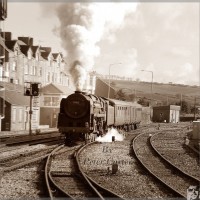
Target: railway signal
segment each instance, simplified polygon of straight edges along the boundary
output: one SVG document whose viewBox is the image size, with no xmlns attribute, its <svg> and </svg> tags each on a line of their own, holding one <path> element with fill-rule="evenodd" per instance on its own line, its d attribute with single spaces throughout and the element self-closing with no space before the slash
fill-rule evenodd
<svg viewBox="0 0 200 200">
<path fill-rule="evenodd" d="M 37 83 L 27 82 L 26 83 L 24 90 L 25 91 L 24 94 L 26 96 L 39 96 L 39 84 L 41 83 Z"/>
<path fill-rule="evenodd" d="M 31 125 L 33 111 L 32 110 L 32 102 L 33 96 L 39 96 L 39 84 L 41 83 L 31 82 L 25 82 L 24 85 L 25 85 L 24 88 L 24 95 L 26 96 L 30 96 L 30 105 L 29 116 L 30 114 L 29 121 L 29 133 L 31 136 L 32 132 L 32 123 Z"/>
</svg>

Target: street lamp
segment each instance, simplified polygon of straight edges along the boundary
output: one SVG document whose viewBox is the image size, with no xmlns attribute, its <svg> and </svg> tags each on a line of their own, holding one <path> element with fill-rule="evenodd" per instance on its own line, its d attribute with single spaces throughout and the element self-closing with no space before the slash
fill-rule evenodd
<svg viewBox="0 0 200 200">
<path fill-rule="evenodd" d="M 121 63 L 112 63 L 114 64 L 110 64 L 109 67 L 109 82 L 108 95 L 108 99 L 110 95 L 110 70 L 111 66 L 119 64 L 123 64 Z"/>
<path fill-rule="evenodd" d="M 143 70 L 140 71 L 150 72 L 152 74 L 151 87 L 151 107 L 152 105 L 152 101 L 153 101 L 152 97 L 153 93 L 153 71 Z"/>
</svg>

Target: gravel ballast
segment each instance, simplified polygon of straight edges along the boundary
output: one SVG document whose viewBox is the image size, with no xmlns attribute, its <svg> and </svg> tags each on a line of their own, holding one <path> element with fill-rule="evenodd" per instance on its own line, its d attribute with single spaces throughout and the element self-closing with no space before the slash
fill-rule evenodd
<svg viewBox="0 0 200 200">
<path fill-rule="evenodd" d="M 105 187 L 115 192 L 119 195 L 125 198 L 140 198 L 144 197 L 157 198 L 161 198 L 172 197 L 168 190 L 166 191 L 153 181 L 151 177 L 147 175 L 145 171 L 141 167 L 133 156 L 134 155 L 130 155 L 130 140 L 125 140 L 121 142 L 103 143 L 95 144 L 82 151 L 80 157 L 81 165 L 84 171 L 91 177 L 96 181 Z M 112 174 L 112 164 L 113 162 L 118 164 L 118 170 L 116 174 Z"/>
</svg>

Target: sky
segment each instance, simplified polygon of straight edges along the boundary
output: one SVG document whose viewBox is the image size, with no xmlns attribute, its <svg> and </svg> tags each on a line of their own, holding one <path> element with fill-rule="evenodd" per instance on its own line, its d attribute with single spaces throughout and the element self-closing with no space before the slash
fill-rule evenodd
<svg viewBox="0 0 200 200">
<path fill-rule="evenodd" d="M 20 36 L 34 37 L 34 45 L 48 46 L 52 48 L 53 52 L 62 52 L 67 58 L 72 66 L 75 60 L 80 60 L 81 70 L 94 71 L 101 74 L 108 75 L 110 70 L 110 74 L 114 75 L 130 77 L 136 80 L 147 81 L 151 82 L 153 73 L 153 82 L 167 83 L 170 82 L 179 84 L 196 85 L 200 85 L 200 63 L 199 65 L 200 55 L 199 50 L 200 43 L 199 39 L 200 35 L 200 15 L 199 13 L 200 3 L 194 2 L 175 2 L 167 3 L 151 2 L 141 3 L 143 2 L 107 3 L 96 2 L 90 3 L 64 3 L 14 2 L 8 2 L 8 15 L 6 20 L 1 23 L 1 27 L 4 31 L 8 31 L 12 32 L 12 38 L 15 39 Z"/>
</svg>

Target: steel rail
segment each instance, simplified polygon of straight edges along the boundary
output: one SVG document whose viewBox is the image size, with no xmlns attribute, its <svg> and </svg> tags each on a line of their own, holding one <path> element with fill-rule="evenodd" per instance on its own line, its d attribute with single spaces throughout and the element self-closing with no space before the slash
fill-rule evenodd
<svg viewBox="0 0 200 200">
<path fill-rule="evenodd" d="M 162 155 L 157 149 L 153 143 L 153 140 L 154 142 L 156 136 L 159 134 L 160 134 L 162 133 L 158 133 L 154 134 L 154 135 L 150 137 L 150 144 L 151 146 L 154 150 L 161 158 L 172 166 L 177 170 L 182 173 L 189 178 L 194 179 L 192 180 L 200 182 L 200 180 L 193 176 L 185 172 L 179 168 L 174 164 Z"/>
<path fill-rule="evenodd" d="M 50 155 L 49 154 L 45 154 L 45 155 L 31 159 L 20 163 L 14 165 L 9 167 L 4 167 L 6 168 L 2 169 L 2 172 L 8 172 L 19 168 L 35 162 L 46 158 Z"/>
<path fill-rule="evenodd" d="M 50 199 L 53 199 L 53 196 L 49 181 L 49 168 L 48 170 L 49 166 L 51 157 L 56 151 L 60 150 L 63 146 L 62 144 L 61 146 L 59 146 L 56 148 L 48 155 L 45 167 L 45 180 L 48 192 Z"/>
<path fill-rule="evenodd" d="M 142 134 L 141 134 L 135 137 L 133 141 L 133 150 L 136 157 L 139 162 L 149 173 L 163 184 L 172 191 L 179 195 L 181 197 L 186 198 L 186 196 L 185 196 L 177 190 L 169 185 L 159 177 L 146 166 L 143 161 L 139 158 L 139 154 L 137 152 L 138 149 L 136 147 L 136 140 L 140 137 L 146 134 L 144 133 Z"/>
<path fill-rule="evenodd" d="M 99 197 L 102 199 L 105 199 L 98 190 L 103 190 L 103 192 L 106 192 L 111 197 L 113 197 L 119 199 L 123 199 L 123 198 L 119 196 L 119 195 L 108 189 L 104 187 L 99 184 L 93 179 L 83 171 L 81 165 L 79 161 L 79 156 L 82 151 L 90 145 L 95 144 L 93 143 L 98 143 L 96 142 L 93 142 L 89 143 L 85 145 L 77 151 L 76 156 L 75 154 L 77 163 L 79 169 L 81 173 L 84 177 L 94 190 L 98 195 L 99 193 Z"/>
</svg>

